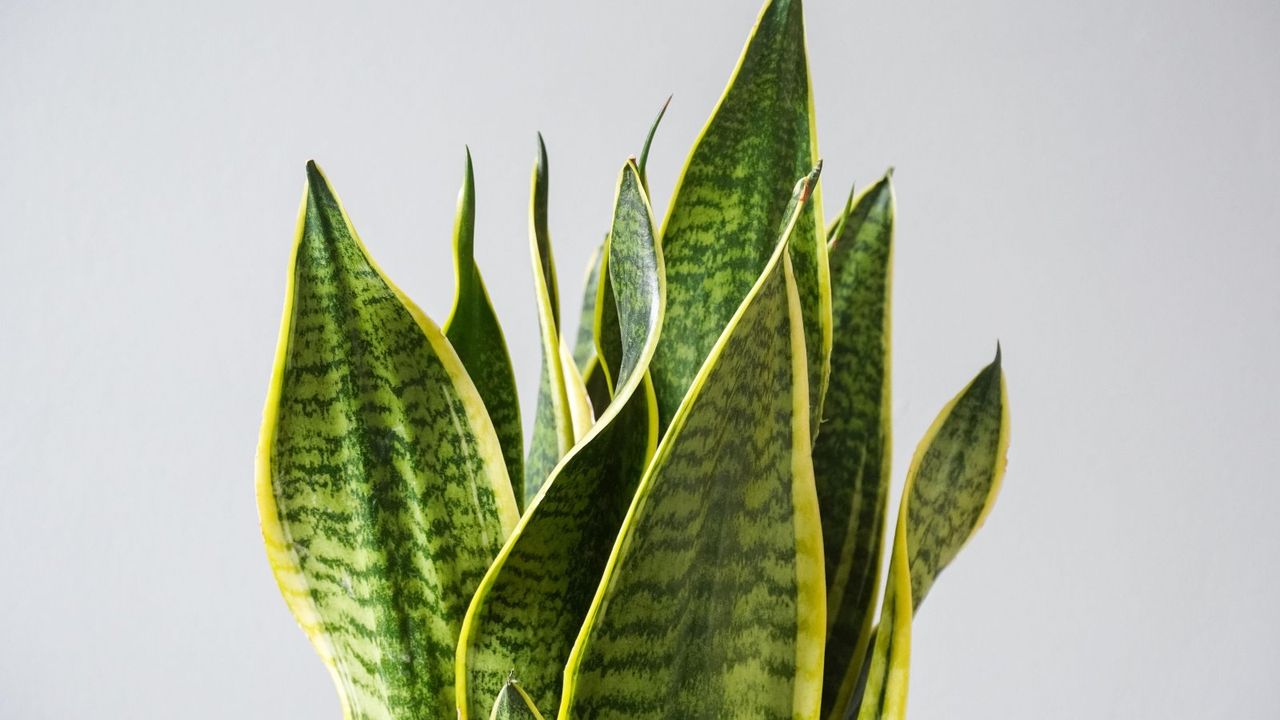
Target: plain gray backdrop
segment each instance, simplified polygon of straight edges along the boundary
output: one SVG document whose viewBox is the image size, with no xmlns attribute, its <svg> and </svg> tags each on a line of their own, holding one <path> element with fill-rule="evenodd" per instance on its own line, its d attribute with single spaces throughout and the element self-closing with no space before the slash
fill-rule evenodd
<svg viewBox="0 0 1280 720">
<path fill-rule="evenodd" d="M 326 673 L 279 598 L 260 545 L 252 466 L 306 159 L 315 158 L 328 172 L 368 245 L 388 273 L 439 322 L 451 301 L 450 230 L 466 142 L 476 158 L 479 255 L 516 361 L 527 417 L 538 365 L 525 211 L 536 129 L 545 133 L 551 157 L 551 222 L 568 327 L 574 327 L 583 263 L 608 223 L 615 176 L 667 94 L 675 96 L 653 151 L 650 174 L 660 217 L 684 156 L 721 92 L 758 10 L 757 1 L 611 3 L 51 2 L 0 1 L 0 639 L 0 718 L 335 718 L 340 712 Z M 1280 432 L 1280 6 L 1273 0 L 922 3 L 855 0 L 809 3 L 806 17 L 829 217 L 854 181 L 863 186 L 894 165 L 899 210 L 893 304 L 894 481 L 899 485 L 915 443 L 943 403 L 1004 344 L 1014 427 L 1005 489 L 986 526 L 939 582 L 915 623 L 910 705 L 913 718 L 1280 718 L 1279 530 L 1280 482 L 1273 460 Z"/>
</svg>

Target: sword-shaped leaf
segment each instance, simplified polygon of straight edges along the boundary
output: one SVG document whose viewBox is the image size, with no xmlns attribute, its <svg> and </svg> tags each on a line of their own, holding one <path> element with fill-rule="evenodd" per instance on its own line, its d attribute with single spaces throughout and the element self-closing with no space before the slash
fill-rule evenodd
<svg viewBox="0 0 1280 720">
<path fill-rule="evenodd" d="M 530 208 L 530 238 L 542 353 L 539 393 L 535 410 L 535 422 L 525 467 L 523 497 L 525 507 L 533 499 L 551 471 L 591 424 L 591 409 L 582 380 L 560 339 L 560 312 L 557 279 L 548 226 L 549 167 L 545 144 L 538 134 L 538 158 L 533 171 Z"/>
<path fill-rule="evenodd" d="M 500 441 L 507 469 L 517 498 L 523 498 L 523 436 L 516 384 L 505 339 L 474 256 L 475 198 L 472 159 L 467 149 L 463 188 L 459 195 L 453 243 L 456 286 L 452 309 L 442 328 L 479 392 Z"/>
<path fill-rule="evenodd" d="M 575 363 L 585 379 L 595 353 L 594 324 L 597 291 L 604 251 L 603 242 L 592 254 L 589 260 L 585 277 L 578 331 L 575 340 L 573 355 Z"/>
<path fill-rule="evenodd" d="M 648 156 L 657 130 L 670 104 L 672 96 L 669 96 L 653 121 L 647 134 L 641 152 L 637 161 L 637 167 L 642 186 L 647 194 L 649 190 L 647 179 L 647 166 Z"/>
<path fill-rule="evenodd" d="M 495 700 L 492 710 L 489 716 L 490 720 L 544 720 L 543 716 L 536 707 L 532 699 L 512 677 L 508 677 L 507 681 Z"/>
<path fill-rule="evenodd" d="M 763 8 L 727 88 L 687 160 L 661 231 L 668 272 L 669 310 L 652 371 L 665 429 L 714 343 L 769 260 L 787 209 L 787 192 L 818 160 L 800 0 L 770 0 Z M 818 189 L 800 217 L 790 249 L 803 315 L 808 352 L 812 431 L 817 432 L 831 346 L 831 305 L 825 240 L 817 219 L 822 217 Z"/>
<path fill-rule="evenodd" d="M 793 210 L 773 256 L 710 352 L 643 479 L 614 548 L 605 575 L 568 664 L 560 718 L 814 718 L 818 716 L 825 620 L 822 544 L 811 462 L 807 369 L 800 298 L 786 247 L 816 176 L 800 181 Z"/>
<path fill-rule="evenodd" d="M 814 444 L 814 470 L 821 513 L 826 561 L 828 628 L 824 674 L 823 716 L 839 719 L 854 690 L 868 642 L 879 584 L 890 462 L 889 317 L 893 195 L 888 174 L 857 197 L 840 220 L 829 248 L 832 292 L 834 342 L 823 426 Z"/>
<path fill-rule="evenodd" d="M 647 373 L 662 321 L 664 290 L 661 253 L 651 212 L 634 164 L 629 162 L 620 175 L 605 269 L 614 289 L 621 344 L 617 394 L 588 434 L 557 467 L 485 577 L 468 612 L 458 648 L 458 697 L 463 700 L 462 718 L 480 716 L 512 667 L 532 691 L 537 707 L 554 709 L 558 705 L 564 666 L 600 580 L 613 543 L 639 481 L 657 445 L 657 405 Z"/>
<path fill-rule="evenodd" d="M 358 720 L 451 720 L 454 716 L 453 649 L 469 599 L 516 522 L 517 510 L 499 442 L 478 392 L 443 333 L 377 269 L 322 173 L 311 163 L 293 251 L 279 343 L 265 410 L 257 461 L 257 499 L 268 558 L 287 604 L 331 671 L 347 718 Z"/>
<path fill-rule="evenodd" d="M 936 579 L 982 523 L 993 505 L 1005 469 L 1009 435 L 1007 394 L 998 348 L 995 360 L 977 375 L 941 412 L 921 442 L 913 458 L 901 502 L 890 563 L 889 580 L 857 718 L 861 720 L 901 719 L 905 717 L 910 651 L 912 617 Z"/>
</svg>

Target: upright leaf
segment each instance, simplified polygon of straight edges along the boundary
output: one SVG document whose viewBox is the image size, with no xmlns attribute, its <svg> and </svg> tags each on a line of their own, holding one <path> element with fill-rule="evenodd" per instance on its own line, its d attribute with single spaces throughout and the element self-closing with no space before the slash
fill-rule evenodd
<svg viewBox="0 0 1280 720">
<path fill-rule="evenodd" d="M 672 96 L 669 96 L 654 119 L 646 136 L 641 152 L 637 161 L 637 167 L 642 186 L 647 194 L 649 190 L 647 179 L 647 165 L 648 157 L 654 137 L 662 119 L 671 102 Z"/>
<path fill-rule="evenodd" d="M 492 710 L 489 716 L 490 720 L 544 720 L 543 716 L 536 707 L 532 699 L 512 677 L 508 677 L 507 681 L 495 700 Z"/>
<path fill-rule="evenodd" d="M 507 470 L 517 498 L 522 497 L 523 469 L 523 435 L 515 380 L 505 339 L 474 256 L 475 196 L 472 163 L 468 148 L 462 189 L 459 195 L 453 242 L 456 285 L 452 309 L 442 328 L 479 392 L 500 441 Z"/>
<path fill-rule="evenodd" d="M 561 342 L 558 286 L 548 227 L 549 168 L 545 144 L 538 134 L 538 158 L 533 172 L 530 208 L 530 238 L 542 353 L 540 386 L 535 413 L 535 422 L 524 474 L 524 504 L 528 505 L 552 470 L 590 423 L 591 411 L 585 388 Z"/>
<path fill-rule="evenodd" d="M 769 262 L 707 358 L 643 479 L 614 548 L 605 576 L 567 666 L 561 718 L 814 718 L 818 717 L 825 619 L 821 539 L 810 455 L 807 367 L 800 301 L 786 246 L 796 227 L 794 213 Z M 799 210 L 803 210 L 813 178 L 805 178 L 798 187 Z"/>
<path fill-rule="evenodd" d="M 800 0 L 768 0 L 725 91 L 688 158 L 664 222 L 662 236 L 667 265 L 670 310 L 652 370 L 665 429 L 714 343 L 768 262 L 786 213 L 788 191 L 818 160 Z M 817 432 L 831 346 L 831 311 L 826 246 L 817 218 L 822 217 L 817 188 L 801 216 L 790 249 L 804 318 L 811 399 L 811 429 Z"/>
<path fill-rule="evenodd" d="M 829 248 L 831 274 L 834 336 L 830 378 L 822 428 L 815 443 L 813 456 L 826 559 L 828 636 L 824 672 L 823 716 L 839 719 L 854 690 L 868 642 L 879 583 L 890 464 L 889 316 L 893 194 L 888 175 L 859 195 L 839 221 Z"/>
<path fill-rule="evenodd" d="M 450 720 L 454 715 L 452 650 L 470 597 L 518 518 L 499 442 L 479 394 L 444 335 L 376 268 L 321 171 L 308 163 L 308 181 L 292 257 L 283 320 L 258 451 L 256 488 L 263 534 L 271 566 L 287 604 L 329 668 L 347 717 L 359 720 Z"/>
<path fill-rule="evenodd" d="M 578 331 L 575 340 L 573 355 L 575 363 L 585 378 L 595 352 L 595 343 L 593 330 L 599 278 L 604 255 L 604 243 L 591 253 L 585 276 Z"/>
<path fill-rule="evenodd" d="M 995 360 L 975 377 L 941 412 L 918 447 L 909 470 L 898 517 L 886 594 L 857 718 L 861 720 L 901 719 L 905 717 L 910 651 L 912 617 L 936 579 L 982 523 L 994 503 L 1005 468 L 1009 436 L 1007 393 L 998 348 Z"/>
<path fill-rule="evenodd" d="M 458 697 L 464 699 L 461 717 L 479 717 L 511 667 L 517 669 L 540 709 L 554 709 L 558 705 L 565 662 L 593 597 L 618 529 L 657 442 L 657 405 L 647 373 L 662 321 L 664 289 L 662 258 L 649 205 L 634 164 L 628 162 L 619 179 L 605 274 L 613 281 L 621 344 L 616 396 L 589 433 L 557 467 L 486 576 L 469 610 L 458 648 Z"/>
</svg>

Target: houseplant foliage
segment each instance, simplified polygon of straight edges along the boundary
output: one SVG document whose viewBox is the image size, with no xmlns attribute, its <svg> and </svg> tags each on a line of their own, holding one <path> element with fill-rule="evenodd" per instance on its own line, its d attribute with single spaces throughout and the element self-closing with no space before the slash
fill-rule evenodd
<svg viewBox="0 0 1280 720">
<path fill-rule="evenodd" d="M 346 717 L 361 720 L 483 718 L 903 718 L 913 615 L 936 579 L 989 512 L 1003 473 L 1010 424 L 1000 353 L 939 414 L 910 463 L 890 547 L 884 547 L 890 472 L 889 333 L 894 200 L 890 173 L 854 195 L 824 228 L 818 157 L 800 1 L 773 0 L 765 4 L 725 92 L 689 156 L 662 224 L 653 217 L 645 168 L 656 119 L 639 157 L 626 160 L 616 178 L 612 219 L 590 268 L 573 349 L 564 325 L 550 235 L 550 164 L 541 136 L 530 189 L 530 242 L 542 353 L 539 391 L 527 449 L 507 345 L 474 257 L 476 191 L 469 153 L 454 231 L 456 298 L 443 328 L 434 325 L 374 263 L 324 174 L 310 162 L 288 277 L 285 307 L 257 458 L 257 495 L 267 553 L 283 596 L 332 675 Z M 887 586 L 878 587 L 887 554 Z"/>
</svg>

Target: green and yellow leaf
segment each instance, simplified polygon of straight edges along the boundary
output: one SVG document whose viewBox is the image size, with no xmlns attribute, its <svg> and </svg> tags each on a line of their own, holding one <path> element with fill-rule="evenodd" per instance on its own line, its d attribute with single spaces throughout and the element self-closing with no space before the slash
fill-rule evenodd
<svg viewBox="0 0 1280 720">
<path fill-rule="evenodd" d="M 815 176 L 797 186 L 796 206 L 776 248 L 694 380 L 636 494 L 567 667 L 560 718 L 817 718 L 819 709 L 825 617 L 822 545 L 811 461 L 807 368 L 802 309 L 788 250 Z"/>
<path fill-rule="evenodd" d="M 669 424 L 708 353 L 769 260 L 787 212 L 787 191 L 818 162 L 818 158 L 800 0 L 770 0 L 763 8 L 727 88 L 687 160 L 663 225 L 662 238 L 667 265 L 669 311 L 652 370 L 664 428 Z M 811 430 L 817 432 L 831 346 L 831 310 L 826 245 L 818 218 L 822 218 L 818 188 L 804 209 L 789 246 L 804 318 L 811 401 Z"/>
<path fill-rule="evenodd" d="M 857 718 L 861 720 L 897 720 L 905 717 L 909 667 L 912 617 L 937 578 L 983 522 L 994 503 L 1006 465 L 1009 436 L 1008 403 L 999 350 L 994 361 L 984 369 L 943 409 L 918 447 L 909 470 L 900 508 L 890 563 L 889 581 Z"/>
<path fill-rule="evenodd" d="M 893 225 L 893 193 L 888 175 L 859 195 L 839 221 L 828 250 L 831 274 L 834 339 L 823 426 L 815 442 L 813 457 L 826 559 L 828 630 L 824 675 L 823 716 L 839 720 L 853 693 L 865 657 L 878 593 L 890 465 L 890 279 Z"/>
<path fill-rule="evenodd" d="M 530 208 L 530 236 L 542 353 L 539 391 L 535 411 L 535 423 L 525 465 L 523 502 L 526 506 L 536 494 L 552 470 L 591 424 L 591 409 L 587 394 L 572 358 L 564 347 L 560 337 L 560 310 L 557 279 L 548 226 L 549 167 L 545 145 L 540 134 L 538 140 L 538 158 L 533 172 Z"/>
<path fill-rule="evenodd" d="M 495 700 L 489 716 L 490 720 L 544 720 L 543 716 L 536 707 L 532 699 L 514 678 L 508 677 L 507 681 Z"/>
<path fill-rule="evenodd" d="M 279 343 L 265 410 L 257 461 L 256 491 L 267 556 L 285 600 L 331 672 L 347 719 L 357 720 L 450 720 L 455 716 L 453 649 L 470 597 L 517 520 L 516 505 L 499 441 L 479 393 L 443 333 L 382 274 L 365 249 L 330 186 L 314 163 L 307 166 L 307 185 L 294 244 Z"/>
<path fill-rule="evenodd" d="M 523 435 L 516 384 L 508 350 L 504 336 L 474 256 L 475 196 L 472 161 L 468 148 L 462 189 L 459 195 L 453 242 L 456 285 L 452 308 L 442 330 L 454 348 L 481 396 L 499 439 L 508 472 L 517 498 L 523 498 Z"/>
<path fill-rule="evenodd" d="M 595 341 L 593 332 L 598 284 L 604 252 L 604 243 L 593 251 L 588 263 L 585 275 L 578 330 L 575 340 L 573 355 L 575 363 L 585 379 L 595 353 Z"/>
<path fill-rule="evenodd" d="M 651 211 L 634 164 L 628 163 L 620 175 L 603 279 L 611 278 L 621 346 L 616 395 L 586 437 L 567 455 L 532 502 L 516 530 L 485 577 L 468 612 L 458 647 L 457 676 L 462 718 L 481 716 L 509 669 L 516 668 L 538 707 L 551 710 L 558 706 L 564 666 L 600 580 L 613 543 L 640 478 L 657 445 L 657 405 L 647 373 L 662 321 L 664 290 L 661 252 Z"/>
</svg>

